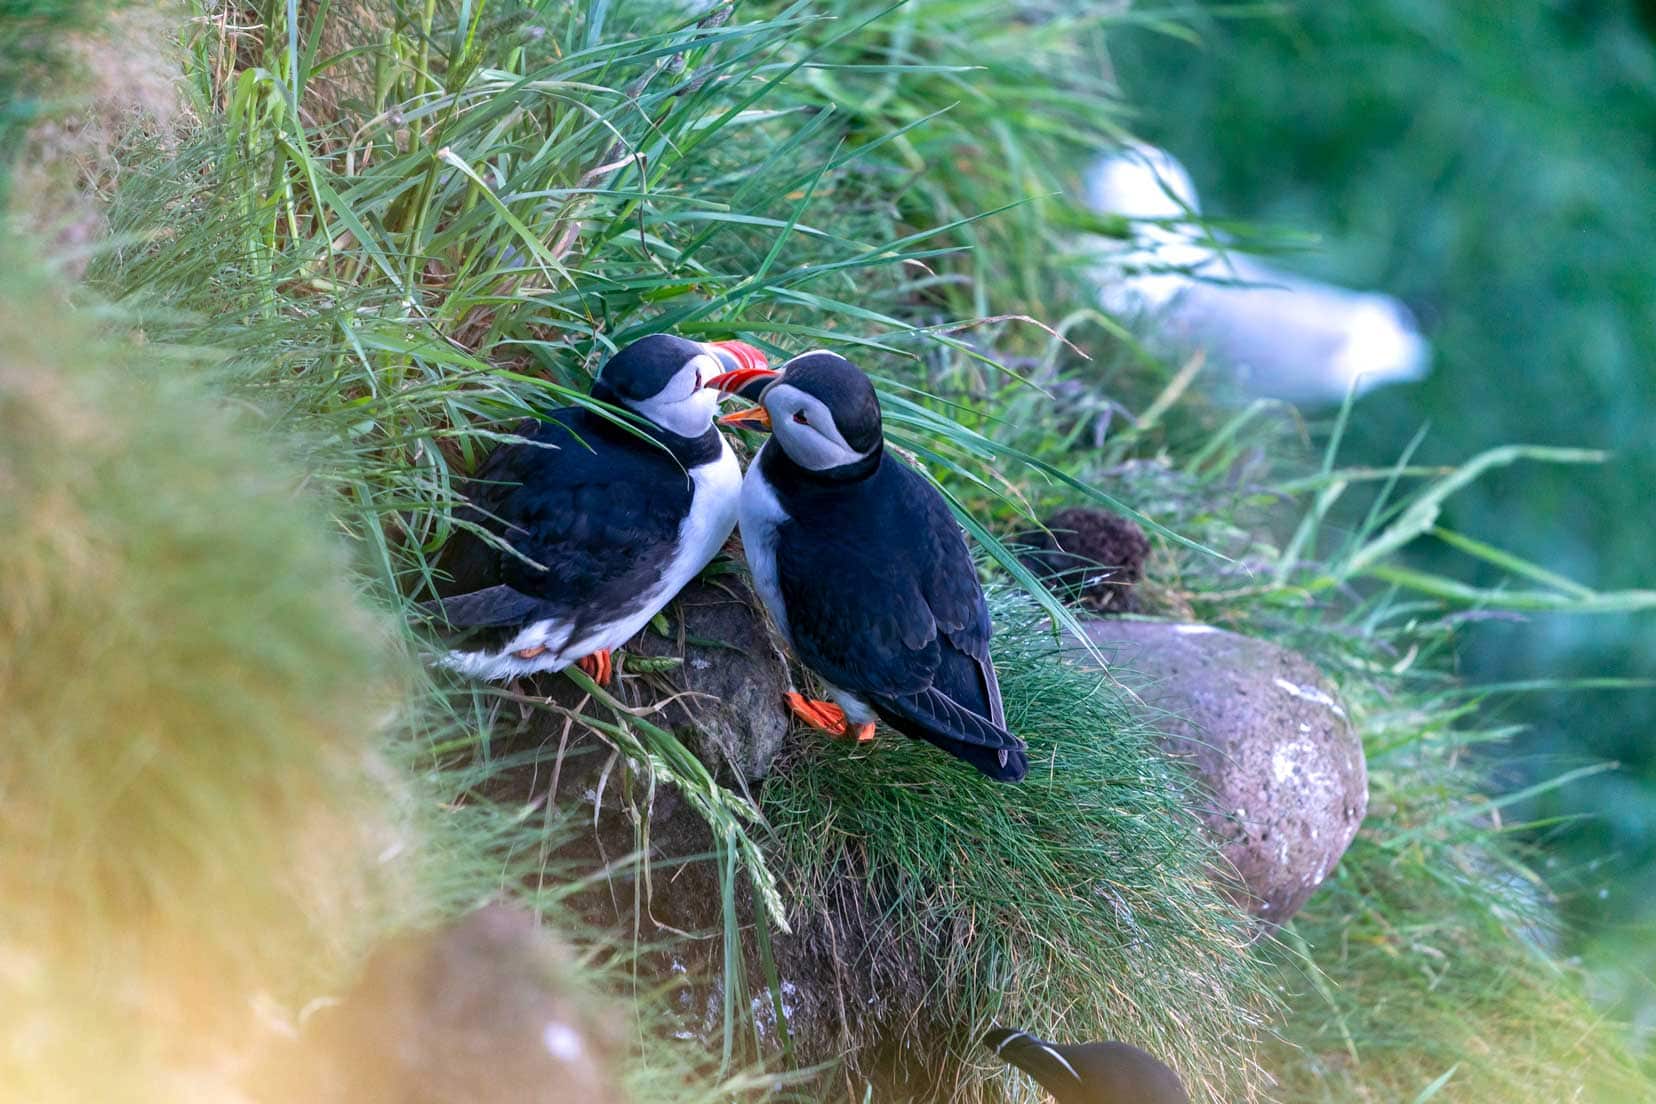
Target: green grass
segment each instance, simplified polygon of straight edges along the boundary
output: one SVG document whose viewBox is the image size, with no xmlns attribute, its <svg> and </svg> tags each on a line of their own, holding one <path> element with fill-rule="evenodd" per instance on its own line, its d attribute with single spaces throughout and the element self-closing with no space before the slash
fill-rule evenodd
<svg viewBox="0 0 1656 1104">
<path fill-rule="evenodd" d="M 7 44 L 0 52 L 0 205 L 9 202 L 11 191 L 10 161 L 31 125 L 51 113 L 44 91 L 62 94 L 65 90 L 51 76 L 63 63 L 65 39 L 70 30 L 95 26 L 100 14 L 90 0 L 8 0 L 0 9 L 7 26 Z"/>
<path fill-rule="evenodd" d="M 1496 22 L 1469 8 L 1360 0 L 1349 4 L 1285 6 L 1268 19 L 1198 18 L 1205 48 L 1194 52 L 1164 39 L 1122 36 L 1115 53 L 1124 87 L 1142 105 L 1145 137 L 1167 145 L 1192 167 L 1208 210 L 1319 234 L 1323 247 L 1291 261 L 1301 271 L 1398 293 L 1420 312 L 1435 341 L 1436 371 L 1421 384 L 1364 399 L 1353 424 L 1352 460 L 1384 464 L 1429 418 L 1433 429 L 1416 454 L 1430 464 L 1515 441 L 1588 446 L 1610 454 L 1601 468 L 1512 471 L 1482 481 L 1452 502 L 1445 523 L 1600 588 L 1651 588 L 1653 576 L 1643 518 L 1656 455 L 1647 427 L 1656 415 L 1656 260 L 1640 244 L 1656 234 L 1656 178 L 1643 143 L 1656 119 L 1656 27 L 1648 4 L 1520 4 Z M 1644 675 L 1656 668 L 1656 637 L 1649 612 L 1609 612 L 1589 620 L 1542 610 L 1523 623 L 1493 621 L 1469 628 L 1461 657 L 1470 676 L 1495 683 L 1550 678 L 1558 687 L 1495 703 L 1509 721 L 1527 726 L 1513 748 L 1515 785 L 1585 762 L 1613 759 L 1622 767 L 1541 798 L 1530 814 L 1551 824 L 1537 837 L 1557 859 L 1548 878 L 1583 934 L 1570 945 L 1596 961 L 1619 1015 L 1639 1017 L 1649 1055 L 1656 998 L 1652 977 L 1656 889 L 1656 759 L 1648 735 L 1656 721 L 1656 695 L 1638 687 L 1586 694 L 1563 687 L 1609 675 Z M 1411 548 L 1401 563 L 1482 589 L 1505 585 L 1506 569 L 1430 539 Z"/>
<path fill-rule="evenodd" d="M 1271 1002 L 1249 945 L 1250 927 L 1202 870 L 1213 855 L 1188 805 L 1188 785 L 1154 749 L 1153 736 L 1113 681 L 1059 658 L 1050 630 L 1034 603 L 1003 592 L 995 596 L 996 655 L 1011 726 L 1030 743 L 1030 777 L 1016 788 L 981 780 L 922 743 L 889 734 L 856 755 L 840 747 L 812 747 L 780 766 L 761 798 L 777 838 L 774 862 L 798 936 L 778 953 L 780 976 L 800 982 L 794 1053 L 806 1061 L 861 1053 L 861 1072 L 884 1087 L 933 1085 L 941 1100 L 994 1101 L 1014 1082 L 976 1050 L 984 1029 L 1010 1023 L 1059 1039 L 1122 1038 L 1146 1047 L 1174 1064 L 1203 1099 L 1258 1099 L 1262 1080 L 1252 1056 Z"/>
<path fill-rule="evenodd" d="M 17 1042 L 0 1054 L 0 1073 L 11 1091 L 42 1101 L 117 1095 L 160 1101 L 177 1074 L 156 1038 L 189 1036 L 207 1083 L 223 1084 L 204 1068 L 244 1044 L 249 994 L 293 1003 L 342 981 L 355 958 L 403 912 L 402 886 L 374 858 L 404 837 L 404 785 L 392 779 L 373 742 L 403 694 L 385 618 L 356 604 L 343 548 L 328 537 L 317 501 L 293 497 L 295 477 L 217 396 L 189 385 L 164 361 L 165 379 L 139 380 L 145 355 L 64 309 L 61 289 L 7 245 L 0 298 L 0 515 L 0 705 L 9 746 L 0 770 L 0 889 L 7 901 L 0 932 L 8 964 L 0 1033 Z"/>
<path fill-rule="evenodd" d="M 1014 790 L 977 782 L 926 749 L 889 738 L 867 759 L 831 747 L 793 758 L 759 797 L 767 822 L 716 785 L 671 734 L 600 706 L 589 712 L 642 775 L 689 793 L 721 841 L 725 1014 L 714 1062 L 666 1039 L 665 1008 L 626 937 L 576 928 L 562 909 L 570 887 L 594 871 L 541 866 L 570 825 L 478 800 L 494 770 L 495 696 L 410 673 L 389 761 L 417 800 L 406 917 L 439 918 L 503 893 L 534 906 L 584 942 L 591 979 L 633 1008 L 627 1059 L 641 1102 L 764 1097 L 775 1079 L 744 1080 L 749 1059 L 783 1072 L 836 1051 L 841 1019 L 802 1025 L 795 1052 L 749 1052 L 739 1010 L 789 961 L 785 941 L 735 906 L 743 874 L 775 898 L 803 947 L 820 947 L 822 907 L 872 922 L 891 1006 L 846 1018 L 849 1042 L 872 1043 L 886 1028 L 912 1034 L 913 1056 L 959 1099 L 992 1100 L 1000 1076 L 968 1052 L 973 1031 L 995 1017 L 1066 1035 L 1117 1034 L 1166 1053 L 1208 1100 L 1262 1098 L 1256 1061 L 1290 1088 L 1343 1101 L 1431 1098 L 1502 1102 L 1520 1081 L 1548 1100 L 1595 1080 L 1638 1094 L 1615 1031 L 1587 1011 L 1580 979 L 1528 933 L 1548 916 L 1463 751 L 1486 726 L 1450 674 L 1461 609 L 1501 603 L 1503 593 L 1398 569 L 1397 552 L 1424 535 L 1443 536 L 1441 506 L 1497 464 L 1582 458 L 1557 451 L 1491 453 L 1468 464 L 1345 470 L 1336 438 L 1317 463 L 1300 423 L 1276 406 L 1217 412 L 1181 374 L 1125 343 L 1076 278 L 1070 231 L 1109 229 L 1052 195 L 1125 111 L 1101 73 L 1118 20 L 1103 13 L 1007 20 L 1002 5 L 962 0 L 901 5 L 758 6 L 692 22 L 671 4 L 344 6 L 256 4 L 233 36 L 199 35 L 187 76 L 206 127 L 191 144 L 129 164 L 111 213 L 115 242 L 93 268 L 88 304 L 149 348 L 128 370 L 140 388 L 182 377 L 241 412 L 238 435 L 305 473 L 303 501 L 353 556 L 328 569 L 401 627 L 452 527 L 455 485 L 525 412 L 580 399 L 607 350 L 654 329 L 750 338 L 777 352 L 827 344 L 847 349 L 879 378 L 893 434 L 961 505 L 991 564 L 1011 563 L 994 537 L 1058 502 L 1121 500 L 1159 525 L 1145 595 L 1151 610 L 1203 618 L 1302 648 L 1342 685 L 1370 753 L 1376 798 L 1357 846 L 1279 946 L 1241 943 L 1237 917 L 1196 874 L 1207 854 L 1168 771 L 1112 685 L 1051 661 L 1033 598 L 997 597 L 1008 713 L 1054 765 Z M 1550 571 L 1449 534 L 1540 602 L 1570 608 L 1647 599 L 1588 591 Z M 855 1100 L 881 1056 L 860 1051 L 825 1074 Z M 196 486 L 157 458 L 128 477 Z M 389 650 L 410 655 L 423 645 L 413 628 L 391 628 Z M 854 898 L 845 870 L 868 876 L 873 898 Z"/>
</svg>

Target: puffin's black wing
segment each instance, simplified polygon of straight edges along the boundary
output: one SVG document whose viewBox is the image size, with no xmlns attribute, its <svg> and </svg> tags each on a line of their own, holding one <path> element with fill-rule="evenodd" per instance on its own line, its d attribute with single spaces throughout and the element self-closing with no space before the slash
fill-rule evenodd
<svg viewBox="0 0 1656 1104">
<path fill-rule="evenodd" d="M 794 646 L 804 663 L 834 685 L 862 696 L 891 724 L 908 735 L 929 741 L 997 779 L 1016 780 L 1024 774 L 1023 743 L 1004 728 L 1004 713 L 989 653 L 991 626 L 987 605 L 959 527 L 933 486 L 888 454 L 878 472 L 848 494 L 808 495 L 789 503 L 797 518 L 779 529 L 777 555 L 779 583 Z"/>
<path fill-rule="evenodd" d="M 566 408 L 517 427 L 525 441 L 501 446 L 466 485 L 469 504 L 459 512 L 460 518 L 499 536 L 512 547 L 510 552 L 470 530 L 457 530 L 437 565 L 451 580 L 442 585 L 442 611 L 453 626 L 518 625 L 532 619 L 568 620 L 576 629 L 583 620 L 604 619 L 637 603 L 668 559 L 691 500 L 693 482 L 667 451 L 579 408 Z"/>
<path fill-rule="evenodd" d="M 1006 730 L 1003 704 L 989 648 L 993 626 L 975 568 L 958 525 L 939 493 L 917 473 L 889 457 L 883 465 L 895 475 L 892 499 L 906 503 L 908 523 L 923 551 L 915 560 L 921 589 L 936 624 L 938 661 L 929 688 L 918 695 L 883 697 L 871 701 L 890 724 L 907 734 L 925 739 L 999 781 L 1019 781 L 1028 771 L 1024 745 Z"/>
<path fill-rule="evenodd" d="M 542 607 L 542 601 L 504 584 L 500 584 L 473 591 L 455 594 L 420 604 L 423 608 L 441 617 L 453 628 L 469 628 L 524 624 L 533 619 Z"/>
</svg>

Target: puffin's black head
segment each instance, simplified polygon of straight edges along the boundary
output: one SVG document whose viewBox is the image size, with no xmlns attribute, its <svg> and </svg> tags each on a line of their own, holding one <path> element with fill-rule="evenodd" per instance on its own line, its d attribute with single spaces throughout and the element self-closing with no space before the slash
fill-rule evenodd
<svg viewBox="0 0 1656 1104">
<path fill-rule="evenodd" d="M 982 1043 L 1006 1062 L 1027 1073 L 1050 1092 L 1060 1104 L 1189 1104 L 1189 1097 L 1176 1072 L 1141 1049 L 1123 1043 L 1105 1042 L 1066 1046 L 1051 1044 L 1022 1031 L 995 1029 L 987 1033 Z"/>
<path fill-rule="evenodd" d="M 876 454 L 883 445 L 881 413 L 872 383 L 860 369 L 838 354 L 820 351 L 805 353 L 788 361 L 758 396 L 764 417 L 756 417 L 755 412 L 741 411 L 720 420 L 730 424 L 770 428 L 788 457 L 801 467 L 820 472 L 846 467 Z M 723 385 L 743 393 L 752 391 L 753 373 L 730 373 Z"/>
<path fill-rule="evenodd" d="M 669 334 L 649 335 L 622 348 L 603 366 L 591 390 L 594 397 L 631 409 L 662 428 L 684 437 L 699 437 L 711 427 L 719 392 L 709 384 L 720 374 L 734 370 L 763 368 L 766 359 L 757 349 L 738 341 L 699 343 Z"/>
</svg>

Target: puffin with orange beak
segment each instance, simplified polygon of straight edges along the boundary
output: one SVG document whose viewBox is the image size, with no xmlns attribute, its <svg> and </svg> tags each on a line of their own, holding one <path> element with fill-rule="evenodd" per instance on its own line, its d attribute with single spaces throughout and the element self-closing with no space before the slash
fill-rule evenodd
<svg viewBox="0 0 1656 1104">
<path fill-rule="evenodd" d="M 1027 771 L 1026 745 L 1008 730 L 989 646 L 992 629 L 988 608 L 960 527 L 934 485 L 885 449 L 880 408 L 870 379 L 848 360 L 830 352 L 810 352 L 788 361 L 779 372 L 749 364 L 713 379 L 715 387 L 756 401 L 756 406 L 719 418 L 721 424 L 772 432 L 747 469 L 740 497 L 739 526 L 756 589 L 797 658 L 826 684 L 829 701 L 789 693 L 788 706 L 806 723 L 831 735 L 871 740 L 878 719 L 911 737 L 929 742 L 998 781 L 1019 782 Z"/>
<path fill-rule="evenodd" d="M 736 457 L 714 423 L 719 394 L 712 382 L 723 373 L 764 368 L 766 358 L 756 349 L 739 341 L 697 342 L 657 333 L 615 352 L 592 384 L 591 395 L 631 416 L 611 418 L 586 407 L 562 407 L 516 427 L 520 440 L 497 449 L 469 481 L 458 530 L 439 559 L 440 598 L 427 607 L 462 634 L 441 664 L 482 680 L 502 680 L 577 664 L 601 684 L 612 676 L 611 651 L 634 635 L 713 559 L 736 524 L 741 475 Z"/>
</svg>

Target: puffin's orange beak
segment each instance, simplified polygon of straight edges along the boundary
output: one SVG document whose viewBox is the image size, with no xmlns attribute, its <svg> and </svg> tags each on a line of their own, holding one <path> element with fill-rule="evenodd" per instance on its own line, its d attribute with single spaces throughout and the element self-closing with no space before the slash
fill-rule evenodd
<svg viewBox="0 0 1656 1104">
<path fill-rule="evenodd" d="M 724 395 L 738 395 L 755 401 L 766 385 L 781 374 L 767 367 L 763 354 L 753 347 L 737 341 L 709 343 L 717 352 L 721 361 L 736 360 L 736 367 L 708 380 L 705 386 L 718 388 Z M 722 425 L 768 432 L 771 427 L 768 413 L 761 404 L 723 415 L 716 420 Z"/>
<path fill-rule="evenodd" d="M 721 416 L 717 420 L 720 425 L 766 432 L 771 431 L 772 425 L 768 412 L 762 405 L 757 405 Z"/>
<path fill-rule="evenodd" d="M 766 384 L 781 374 L 764 366 L 762 359 L 758 366 L 746 365 L 720 374 L 707 381 L 706 386 L 716 387 L 726 395 L 742 395 L 751 399 L 756 399 L 763 386 L 753 386 L 757 384 Z"/>
</svg>

